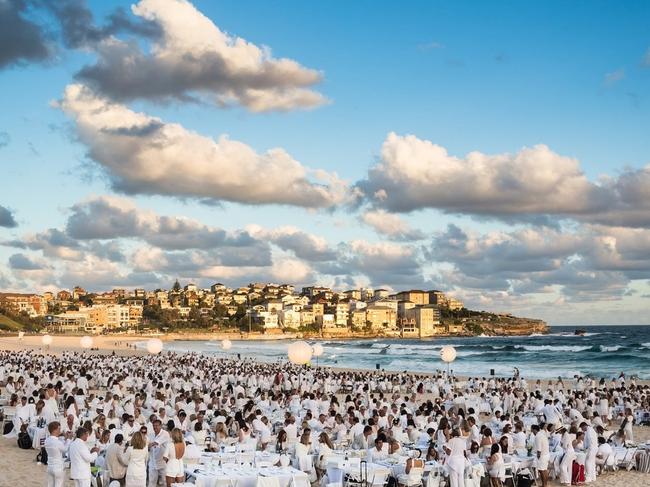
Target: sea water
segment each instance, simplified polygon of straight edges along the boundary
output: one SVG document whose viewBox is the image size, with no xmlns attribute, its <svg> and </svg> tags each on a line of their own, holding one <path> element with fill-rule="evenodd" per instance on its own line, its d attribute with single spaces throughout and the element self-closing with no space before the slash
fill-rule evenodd
<svg viewBox="0 0 650 487">
<path fill-rule="evenodd" d="M 452 344 L 457 350 L 457 358 L 451 367 L 457 375 L 488 376 L 492 368 L 496 376 L 511 376 L 516 366 L 523 377 L 540 378 L 572 377 L 576 375 L 588 375 L 610 379 L 624 372 L 629 377 L 634 376 L 650 380 L 650 326 L 595 326 L 580 328 L 587 331 L 583 336 L 573 334 L 577 327 L 552 327 L 549 334 L 517 337 L 490 337 L 486 336 L 415 339 L 382 339 L 321 340 L 325 353 L 317 360 L 320 365 L 349 368 L 374 369 L 378 366 L 382 369 L 393 371 L 410 371 L 433 372 L 447 368 L 440 360 L 440 348 Z M 261 340 L 241 341 L 233 340 L 231 350 L 222 351 L 220 341 L 177 341 L 165 344 L 166 350 L 180 352 L 200 352 L 220 357 L 237 357 L 268 361 L 286 360 L 289 341 L 283 340 L 265 341 Z"/>
</svg>

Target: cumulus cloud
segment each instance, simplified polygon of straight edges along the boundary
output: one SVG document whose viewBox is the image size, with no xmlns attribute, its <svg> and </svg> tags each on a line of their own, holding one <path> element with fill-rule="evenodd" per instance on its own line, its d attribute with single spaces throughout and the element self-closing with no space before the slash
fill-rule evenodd
<svg viewBox="0 0 650 487">
<path fill-rule="evenodd" d="M 45 269 L 47 267 L 44 263 L 33 257 L 27 255 L 23 253 L 16 253 L 9 257 L 8 263 L 11 268 L 15 270 L 24 271 L 32 271 Z"/>
<path fill-rule="evenodd" d="M 370 226 L 378 233 L 386 236 L 394 240 L 410 241 L 411 240 L 420 240 L 425 238 L 425 234 L 421 231 L 410 227 L 399 215 L 386 212 L 385 210 L 368 210 L 361 214 L 360 219 L 362 222 Z"/>
<path fill-rule="evenodd" d="M 406 286 L 411 287 L 421 287 L 424 283 L 421 265 L 421 256 L 416 247 L 390 242 L 378 242 L 374 243 L 361 240 L 355 240 L 346 245 L 346 252 L 340 263 L 345 272 L 350 274 L 359 273 L 366 275 L 374 286 L 394 288 Z"/>
<path fill-rule="evenodd" d="M 437 208 L 454 213 L 509 215 L 527 213 L 560 213 L 584 211 L 592 207 L 597 191 L 581 171 L 577 160 L 558 155 L 543 145 L 523 149 L 515 154 L 486 155 L 479 152 L 472 152 L 462 159 L 449 155 L 445 148 L 412 135 L 402 136 L 390 132 L 382 146 L 380 162 L 369 170 L 368 179 L 359 183 L 366 194 L 371 195 L 374 203 L 391 211 L 406 212 L 422 208 Z"/>
<path fill-rule="evenodd" d="M 90 48 L 120 32 L 132 33 L 145 38 L 157 38 L 160 34 L 160 29 L 156 23 L 140 19 L 132 20 L 123 9 L 119 8 L 110 13 L 104 26 L 97 26 L 92 11 L 88 8 L 86 0 L 58 0 L 54 1 L 42 0 L 42 5 L 55 16 L 59 23 L 64 44 L 68 47 L 75 48 Z"/>
<path fill-rule="evenodd" d="M 461 158 L 450 155 L 445 148 L 412 135 L 401 136 L 391 132 L 384 141 L 379 162 L 369 170 L 367 178 L 357 184 L 375 207 L 394 212 L 406 212 L 426 208 L 435 208 L 447 213 L 485 216 L 510 222 L 523 221 L 541 224 L 553 223 L 553 218 L 568 218 L 590 223 L 599 223 L 616 226 L 647 227 L 650 223 L 650 165 L 640 169 L 625 169 L 618 177 L 604 177 L 597 182 L 589 181 L 576 159 L 560 155 L 543 145 L 525 148 L 514 154 L 487 155 L 479 152 L 472 152 Z"/>
<path fill-rule="evenodd" d="M 0 0 L 0 69 L 13 65 L 31 62 L 38 62 L 46 60 L 51 54 L 49 45 L 46 36 L 42 27 L 28 18 L 30 8 L 28 2 L 24 0 Z"/>
<path fill-rule="evenodd" d="M 81 261 L 67 263 L 55 274 L 48 279 L 59 287 L 70 288 L 74 285 L 78 285 L 93 291 L 101 291 L 119 287 L 145 287 L 151 289 L 159 287 L 161 283 L 171 281 L 170 277 L 157 272 L 140 272 L 129 269 L 117 263 L 93 255 L 89 255 Z"/>
<path fill-rule="evenodd" d="M 229 201 L 250 204 L 280 204 L 316 208 L 328 208 L 348 201 L 350 193 L 348 185 L 334 174 L 307 169 L 281 148 L 271 149 L 264 153 L 258 153 L 246 144 L 222 136 L 217 140 L 192 132 L 177 124 L 164 122 L 157 118 L 133 111 L 99 96 L 83 85 L 69 85 L 59 106 L 75 120 L 79 137 L 89 148 L 89 156 L 105 170 L 115 189 L 130 194 L 154 194 L 202 198 L 214 201 Z"/>
<path fill-rule="evenodd" d="M 159 215 L 154 212 L 137 207 L 132 201 L 126 198 L 102 195 L 92 197 L 71 207 L 66 226 L 66 233 L 74 239 L 87 240 L 102 240 L 126 238 L 135 238 L 143 240 L 153 246 L 168 250 L 201 249 L 212 249 L 218 247 L 257 247 L 262 243 L 245 231 L 236 231 L 228 232 L 221 228 L 209 226 L 188 217 Z"/>
<path fill-rule="evenodd" d="M 274 229 L 266 229 L 258 225 L 251 225 L 246 228 L 255 238 L 269 240 L 280 248 L 284 250 L 293 252 L 296 257 L 310 261 L 328 261 L 336 259 L 337 255 L 337 251 L 329 245 L 326 239 L 306 232 L 292 226 L 285 226 Z"/>
<path fill-rule="evenodd" d="M 4 206 L 0 205 L 0 227 L 11 228 L 18 226 L 18 225 L 14 217 L 13 212 Z"/>
<path fill-rule="evenodd" d="M 173 99 L 188 99 L 197 96 L 211 99 L 218 105 L 239 104 L 254 112 L 316 107 L 326 102 L 326 97 L 310 88 L 322 80 L 322 73 L 304 67 L 292 59 L 272 57 L 269 47 L 260 47 L 241 38 L 232 36 L 224 32 L 186 0 L 142 0 L 131 8 L 133 14 L 160 29 L 160 36 L 152 41 L 149 51 L 144 51 L 136 40 L 122 40 L 112 37 L 100 42 L 96 49 L 99 58 L 96 64 L 82 69 L 78 77 L 90 83 L 107 96 L 117 100 L 128 100 L 142 98 L 158 100 Z"/>
<path fill-rule="evenodd" d="M 436 235 L 426 256 L 430 259 L 451 264 L 453 268 L 441 271 L 440 280 L 458 288 L 477 291 L 482 289 L 494 292 L 505 292 L 515 295 L 556 292 L 568 301 L 600 301 L 621 299 L 633 279 L 650 279 L 650 231 L 643 229 L 613 228 L 598 226 L 581 226 L 572 231 L 566 231 L 547 228 L 514 230 L 510 232 L 496 231 L 481 234 L 450 225 L 445 231 Z"/>
</svg>

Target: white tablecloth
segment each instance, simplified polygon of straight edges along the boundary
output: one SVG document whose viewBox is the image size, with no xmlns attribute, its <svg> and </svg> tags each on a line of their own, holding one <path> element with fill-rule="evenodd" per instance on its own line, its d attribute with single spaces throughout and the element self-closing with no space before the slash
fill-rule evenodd
<svg viewBox="0 0 650 487">
<path fill-rule="evenodd" d="M 280 458 L 279 454 L 271 452 L 263 452 L 259 451 L 253 452 L 241 452 L 237 453 L 226 451 L 224 452 L 204 452 L 201 457 L 200 463 L 205 464 L 214 463 L 218 464 L 220 460 L 224 464 L 254 463 L 258 465 L 262 462 L 266 464 L 274 465 L 278 463 Z"/>
<path fill-rule="evenodd" d="M 186 472 L 188 476 L 194 478 L 196 487 L 220 487 L 230 485 L 230 481 L 236 482 L 237 487 L 256 487 L 257 479 L 258 475 L 262 476 L 278 478 L 281 487 L 289 487 L 293 477 L 301 477 L 308 479 L 307 474 L 291 467 L 274 467 L 262 468 L 246 467 L 225 465 L 220 467 L 192 466 L 186 467 Z"/>
</svg>

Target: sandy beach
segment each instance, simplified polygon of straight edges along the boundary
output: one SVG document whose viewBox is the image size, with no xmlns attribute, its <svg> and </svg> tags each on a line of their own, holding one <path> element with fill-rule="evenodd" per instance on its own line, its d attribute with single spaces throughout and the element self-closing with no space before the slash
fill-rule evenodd
<svg viewBox="0 0 650 487">
<path fill-rule="evenodd" d="M 14 351 L 19 350 L 32 350 L 44 353 L 51 353 L 58 354 L 65 351 L 72 352 L 84 351 L 80 343 L 81 336 L 61 335 L 53 335 L 53 343 L 48 347 L 44 347 L 42 343 L 42 335 L 26 335 L 21 339 L 15 336 L 0 336 L 0 350 Z M 133 348 L 134 343 L 148 339 L 150 337 L 134 336 L 103 336 L 93 336 L 93 353 L 110 353 L 114 352 L 121 355 L 146 353 Z"/>
</svg>

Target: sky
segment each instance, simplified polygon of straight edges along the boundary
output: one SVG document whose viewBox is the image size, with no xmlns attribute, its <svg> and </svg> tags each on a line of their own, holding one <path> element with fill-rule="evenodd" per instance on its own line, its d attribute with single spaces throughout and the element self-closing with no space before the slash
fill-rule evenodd
<svg viewBox="0 0 650 487">
<path fill-rule="evenodd" d="M 440 289 L 463 300 L 471 308 L 542 318 L 553 324 L 647 324 L 650 293 L 650 3 L 642 1 L 502 2 L 361 1 L 301 2 L 146 0 L 138 1 L 0 0 L 0 290 L 37 293 L 80 285 L 95 292 L 121 287 L 169 288 L 175 279 L 204 286 L 220 281 L 234 287 L 257 281 L 330 286 L 342 290 L 359 287 Z"/>
</svg>

